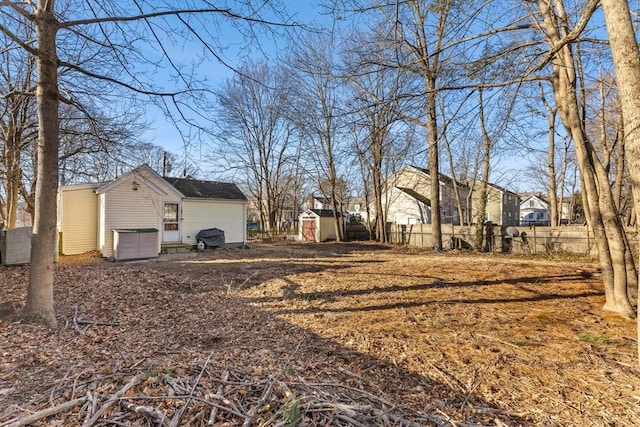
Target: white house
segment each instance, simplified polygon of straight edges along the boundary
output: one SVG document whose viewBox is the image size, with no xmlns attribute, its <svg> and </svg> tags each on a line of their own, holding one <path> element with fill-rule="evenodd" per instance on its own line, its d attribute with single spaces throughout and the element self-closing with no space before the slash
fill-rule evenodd
<svg viewBox="0 0 640 427">
<path fill-rule="evenodd" d="M 428 170 L 410 165 L 406 165 L 388 179 L 383 186 L 382 200 L 383 208 L 386 212 L 387 221 L 400 224 L 431 223 L 431 216 L 430 187 L 431 177 Z M 443 174 L 439 174 L 441 222 L 446 223 L 460 224 L 461 220 L 458 212 L 453 184 L 453 179 Z M 466 200 L 469 190 L 466 185 L 456 182 L 461 199 Z M 372 204 L 370 208 L 372 216 L 375 216 L 375 208 Z"/>
<path fill-rule="evenodd" d="M 351 197 L 348 202 L 346 209 L 349 219 L 354 218 L 358 221 L 368 222 L 369 218 L 367 210 L 366 199 L 363 197 Z"/>
<path fill-rule="evenodd" d="M 247 199 L 235 184 L 210 181 L 203 181 L 190 178 L 164 178 L 145 164 L 110 182 L 62 186 L 59 190 L 58 215 L 58 229 L 61 239 L 61 253 L 65 255 L 78 254 L 98 249 L 104 257 L 112 257 L 114 253 L 114 236 L 118 244 L 118 233 L 142 232 L 147 245 L 155 246 L 150 252 L 160 253 L 162 244 L 176 243 L 196 246 L 196 235 L 201 229 L 217 228 L 225 232 L 225 245 L 244 245 L 246 241 L 246 223 Z"/>
<path fill-rule="evenodd" d="M 520 221 L 521 225 L 548 225 L 547 222 L 550 222 L 549 209 L 549 204 L 545 198 L 539 193 L 521 194 L 520 209 Z"/>
</svg>

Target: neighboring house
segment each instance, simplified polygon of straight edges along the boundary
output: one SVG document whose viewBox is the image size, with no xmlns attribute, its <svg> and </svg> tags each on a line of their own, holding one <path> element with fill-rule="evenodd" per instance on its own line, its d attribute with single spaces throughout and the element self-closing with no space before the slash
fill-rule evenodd
<svg viewBox="0 0 640 427">
<path fill-rule="evenodd" d="M 388 222 L 394 222 L 400 224 L 431 223 L 430 182 L 431 178 L 428 170 L 414 166 L 406 165 L 388 179 L 383 186 L 382 201 L 383 207 L 386 211 L 386 218 Z M 446 223 L 460 224 L 461 220 L 457 208 L 453 183 L 453 179 L 443 174 L 439 174 L 440 194 L 441 222 Z M 466 200 L 469 190 L 467 186 L 461 183 L 456 183 L 461 199 Z M 375 208 L 371 205 L 370 209 L 374 217 Z"/>
<path fill-rule="evenodd" d="M 325 197 L 320 196 L 316 196 L 312 194 L 308 196 L 306 201 L 302 205 L 302 210 L 315 209 L 320 210 L 324 210 L 331 209 L 331 200 Z"/>
<path fill-rule="evenodd" d="M 337 239 L 335 222 L 332 209 L 308 209 L 299 215 L 299 240 L 304 241 L 322 242 Z"/>
<path fill-rule="evenodd" d="M 487 191 L 486 220 L 498 225 L 507 226 L 515 226 L 519 225 L 520 219 L 520 195 L 494 184 L 488 182 Z M 472 217 L 474 221 L 477 216 L 476 207 L 480 205 L 479 194 L 479 182 L 475 182 L 472 192 Z"/>
<path fill-rule="evenodd" d="M 549 206 L 548 201 L 543 197 L 541 193 L 529 193 L 520 195 L 521 200 L 520 203 L 520 225 L 526 226 L 535 225 L 550 225 Z"/>
<path fill-rule="evenodd" d="M 225 244 L 230 246 L 246 244 L 246 223 L 247 199 L 235 184 L 210 181 L 203 181 L 190 178 L 163 178 L 147 165 L 143 165 L 110 182 L 62 186 L 59 190 L 58 217 L 58 227 L 61 237 L 61 253 L 67 255 L 97 250 L 105 257 L 112 257 L 114 253 L 114 236 L 118 236 L 118 231 L 129 232 L 136 230 L 144 233 L 148 244 L 155 247 L 155 254 L 159 254 L 163 243 L 196 245 L 196 235 L 201 229 L 217 228 L 225 232 Z"/>
<path fill-rule="evenodd" d="M 347 204 L 346 211 L 348 215 L 348 222 L 352 219 L 356 221 L 368 222 L 369 219 L 367 210 L 366 201 L 364 197 L 352 197 Z"/>
</svg>

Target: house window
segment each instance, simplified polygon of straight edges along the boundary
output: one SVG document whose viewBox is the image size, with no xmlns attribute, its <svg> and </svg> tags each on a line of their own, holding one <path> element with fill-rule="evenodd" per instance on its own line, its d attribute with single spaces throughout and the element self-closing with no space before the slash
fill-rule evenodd
<svg viewBox="0 0 640 427">
<path fill-rule="evenodd" d="M 531 200 L 529 202 L 529 207 L 534 207 L 534 202 L 535 201 Z"/>
<path fill-rule="evenodd" d="M 166 223 L 177 223 L 178 221 L 178 204 L 176 203 L 166 203 L 164 206 L 164 214 L 163 221 Z"/>
</svg>

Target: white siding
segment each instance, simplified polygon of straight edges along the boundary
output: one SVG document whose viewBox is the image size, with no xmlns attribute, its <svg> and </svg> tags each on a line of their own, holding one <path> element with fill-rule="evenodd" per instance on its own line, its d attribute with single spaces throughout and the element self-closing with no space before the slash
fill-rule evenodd
<svg viewBox="0 0 640 427">
<path fill-rule="evenodd" d="M 60 230 L 62 233 L 62 254 L 67 255 L 79 254 L 98 249 L 97 248 L 98 198 L 94 188 L 80 188 L 76 189 L 71 188 L 61 190 L 60 211 Z"/>
<path fill-rule="evenodd" d="M 113 228 L 156 228 L 161 234 L 163 200 L 157 192 L 147 186 L 142 180 L 138 180 L 138 189 L 133 191 L 133 176 L 104 194 L 104 222 L 101 226 L 101 235 L 100 250 L 105 257 L 113 257 Z M 159 254 L 161 236 L 158 240 L 158 252 Z M 176 198 L 176 202 L 180 201 Z"/>
<path fill-rule="evenodd" d="M 386 218 L 388 222 L 395 222 L 399 224 L 420 223 L 428 223 L 429 217 L 428 211 L 424 205 L 414 198 L 397 188 L 393 188 L 383 194 L 383 206 L 388 206 Z"/>
<path fill-rule="evenodd" d="M 183 205 L 182 242 L 186 244 L 196 244 L 196 235 L 201 229 L 217 228 L 225 232 L 225 244 L 242 243 L 243 245 L 246 241 L 246 202 L 185 199 Z"/>
</svg>

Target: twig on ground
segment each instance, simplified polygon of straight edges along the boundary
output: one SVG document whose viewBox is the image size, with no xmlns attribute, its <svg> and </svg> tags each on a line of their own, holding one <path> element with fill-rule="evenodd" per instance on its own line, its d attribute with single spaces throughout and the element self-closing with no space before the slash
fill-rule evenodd
<svg viewBox="0 0 640 427">
<path fill-rule="evenodd" d="M 35 423 L 40 420 L 62 412 L 68 411 L 76 406 L 83 404 L 87 399 L 86 397 L 82 397 L 39 411 L 21 419 L 15 419 L 1 425 L 0 427 L 20 427 Z"/>
<path fill-rule="evenodd" d="M 211 410 L 207 424 L 211 426 L 215 424 L 215 420 L 217 416 L 218 410 L 217 406 L 213 406 Z M 218 386 L 216 393 L 216 398 L 221 398 L 223 397 L 222 393 L 224 389 L 222 381 Z M 229 370 L 225 369 L 221 376 L 221 380 L 225 382 L 228 380 L 229 374 Z"/>
<path fill-rule="evenodd" d="M 151 418 L 158 422 L 160 426 L 166 426 L 166 415 L 155 408 L 150 406 L 137 405 L 124 399 L 119 400 L 119 405 L 123 408 L 131 412 L 142 415 L 148 418 Z"/>
<path fill-rule="evenodd" d="M 174 416 L 169 424 L 169 427 L 178 427 L 182 418 L 188 407 L 193 399 L 194 394 L 203 375 L 211 359 L 212 353 L 207 358 L 194 384 L 191 390 L 189 397 L 186 402 L 184 406 L 175 412 Z"/>
<path fill-rule="evenodd" d="M 107 400 L 90 418 L 86 419 L 82 426 L 83 427 L 88 427 L 92 426 L 107 409 L 114 403 L 119 399 L 124 396 L 127 391 L 136 385 L 142 380 L 142 374 L 137 374 L 121 389 Z"/>
</svg>

